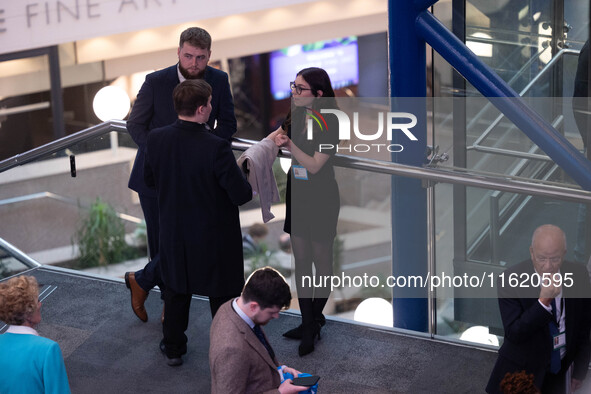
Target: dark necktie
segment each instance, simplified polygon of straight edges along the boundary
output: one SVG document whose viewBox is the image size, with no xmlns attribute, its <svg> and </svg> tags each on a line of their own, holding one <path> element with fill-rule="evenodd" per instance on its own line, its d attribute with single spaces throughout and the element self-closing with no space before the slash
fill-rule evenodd
<svg viewBox="0 0 591 394">
<path fill-rule="evenodd" d="M 550 372 L 554 374 L 559 373 L 561 366 L 560 349 L 554 349 L 554 339 L 559 333 L 559 322 L 557 318 L 556 307 L 556 303 L 554 298 L 551 303 L 553 319 L 549 324 L 550 332 L 552 339 L 552 352 L 551 357 Z"/>
<path fill-rule="evenodd" d="M 273 360 L 275 359 L 275 355 L 273 350 L 270 345 L 267 341 L 264 335 L 260 326 L 259 325 L 255 325 L 253 329 L 253 330 L 255 334 L 259 340 L 264 346 Z"/>
</svg>

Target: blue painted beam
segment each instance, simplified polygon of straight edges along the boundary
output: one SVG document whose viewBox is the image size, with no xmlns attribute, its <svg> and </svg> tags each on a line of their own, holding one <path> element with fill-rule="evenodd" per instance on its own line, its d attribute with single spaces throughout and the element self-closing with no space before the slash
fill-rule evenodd
<svg viewBox="0 0 591 394">
<path fill-rule="evenodd" d="M 435 17 L 429 12 L 423 11 L 418 14 L 415 22 L 418 35 L 422 38 L 476 88 L 486 97 L 509 119 L 550 157 L 585 190 L 591 191 L 591 164 L 568 140 L 523 101 L 517 93 L 488 66 L 473 53 Z"/>
<path fill-rule="evenodd" d="M 404 152 L 392 154 L 392 161 L 409 165 L 421 166 L 424 161 L 427 136 L 425 99 L 426 91 L 426 62 L 425 41 L 416 34 L 414 22 L 420 11 L 411 0 L 389 0 L 388 14 L 389 20 L 389 43 L 390 93 L 393 112 L 411 112 L 417 117 L 418 121 L 412 132 L 419 140 L 411 143 L 401 132 L 396 135 L 391 143 L 399 143 L 404 146 Z M 401 177 L 392 177 L 391 213 L 392 233 L 392 275 L 399 276 L 426 275 L 428 266 L 427 243 L 427 204 L 426 191 L 419 180 Z M 428 292 L 421 288 L 408 291 L 393 288 L 394 327 L 426 332 L 428 329 Z"/>
</svg>

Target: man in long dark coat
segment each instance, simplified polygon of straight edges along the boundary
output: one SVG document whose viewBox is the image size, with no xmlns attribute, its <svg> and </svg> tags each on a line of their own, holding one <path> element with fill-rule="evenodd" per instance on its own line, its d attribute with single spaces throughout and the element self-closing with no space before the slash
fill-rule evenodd
<svg viewBox="0 0 591 394">
<path fill-rule="evenodd" d="M 170 126 L 155 129 L 148 135 L 145 174 L 146 184 L 156 188 L 158 195 L 160 231 L 160 261 L 164 290 L 165 314 L 163 326 L 163 338 L 160 348 L 167 356 L 169 365 L 182 365 L 181 356 L 186 352 L 188 317 L 192 294 L 208 296 L 213 317 L 219 306 L 228 300 L 240 295 L 244 282 L 242 243 L 238 206 L 252 199 L 252 189 L 237 165 L 229 142 L 211 133 L 207 124 L 211 109 L 211 87 L 203 80 L 185 80 L 174 89 L 173 98 L 178 120 Z"/>
</svg>

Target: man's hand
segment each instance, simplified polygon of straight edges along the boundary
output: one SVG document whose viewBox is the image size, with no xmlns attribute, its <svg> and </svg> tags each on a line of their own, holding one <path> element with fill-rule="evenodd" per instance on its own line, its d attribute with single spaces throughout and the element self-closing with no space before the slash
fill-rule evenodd
<svg viewBox="0 0 591 394">
<path fill-rule="evenodd" d="M 299 392 L 302 391 L 308 390 L 308 387 L 304 386 L 296 386 L 292 384 L 292 380 L 290 379 L 286 379 L 279 387 L 278 389 L 281 394 L 294 394 Z"/>
<path fill-rule="evenodd" d="M 540 294 L 539 299 L 545 306 L 549 306 L 552 301 L 561 291 L 561 287 L 558 283 L 553 281 L 549 278 L 543 278 L 542 283 L 540 287 Z"/>
<path fill-rule="evenodd" d="M 582 381 L 574 378 L 572 378 L 571 381 L 571 387 L 572 391 L 575 391 L 582 387 Z"/>
<path fill-rule="evenodd" d="M 290 367 L 284 366 L 283 368 L 283 372 L 286 373 L 288 373 L 295 377 L 298 377 L 301 373 L 300 371 L 296 370 L 295 369 Z"/>
</svg>

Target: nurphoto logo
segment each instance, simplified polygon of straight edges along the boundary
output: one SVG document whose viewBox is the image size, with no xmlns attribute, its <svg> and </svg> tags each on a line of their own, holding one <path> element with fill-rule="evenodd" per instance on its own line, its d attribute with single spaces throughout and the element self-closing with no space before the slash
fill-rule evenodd
<svg viewBox="0 0 591 394">
<path fill-rule="evenodd" d="M 310 108 L 307 108 L 307 115 L 312 119 L 309 119 L 309 122 L 313 119 L 318 125 L 320 127 L 321 131 L 328 130 L 328 126 L 325 119 L 324 118 L 320 113 Z M 311 130 L 312 126 L 308 123 L 308 138 L 310 141 L 311 137 Z"/>
<path fill-rule="evenodd" d="M 417 118 L 414 114 L 406 112 L 377 112 L 377 119 L 378 129 L 374 132 L 362 132 L 360 129 L 360 117 L 358 112 L 353 112 L 353 134 L 358 139 L 364 141 L 375 141 L 381 138 L 385 128 L 387 141 L 392 141 L 393 132 L 401 132 L 411 141 L 418 141 L 415 135 L 410 131 L 417 123 Z M 308 140 L 313 140 L 313 127 L 315 122 L 320 127 L 321 132 L 329 129 L 323 114 L 329 114 L 337 117 L 339 131 L 339 140 L 351 140 L 351 121 L 349 115 L 343 111 L 336 109 L 320 109 L 320 112 L 310 109 L 308 112 L 309 117 L 307 123 L 307 136 Z M 335 146 L 332 144 L 319 144 L 319 151 L 326 150 L 331 150 L 353 152 L 368 152 L 371 150 L 375 150 L 379 151 L 383 148 L 391 152 L 402 152 L 404 148 L 401 144 L 392 144 L 374 143 L 368 144 L 365 143 L 361 144 L 351 144 L 343 146 Z"/>
</svg>

